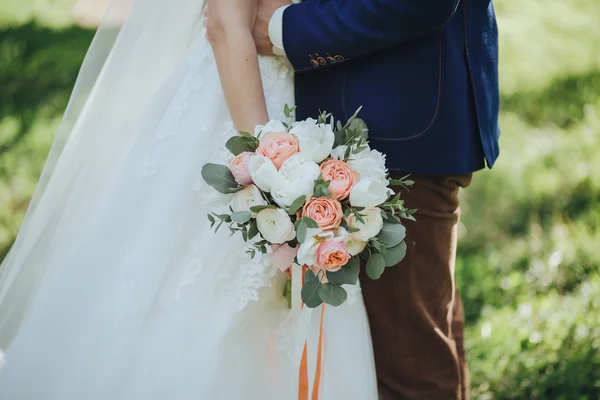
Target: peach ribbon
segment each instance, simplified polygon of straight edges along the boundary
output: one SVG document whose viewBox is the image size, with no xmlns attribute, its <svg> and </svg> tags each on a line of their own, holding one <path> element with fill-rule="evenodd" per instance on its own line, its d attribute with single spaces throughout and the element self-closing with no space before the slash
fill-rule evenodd
<svg viewBox="0 0 600 400">
<path fill-rule="evenodd" d="M 309 400 L 309 395 L 308 362 L 308 353 L 307 338 L 310 321 L 312 310 L 307 307 L 304 307 L 298 290 L 304 283 L 304 277 L 308 267 L 301 267 L 301 274 L 294 273 L 299 271 L 293 269 L 300 267 L 292 265 L 292 299 L 296 301 L 297 307 L 292 304 L 293 309 L 298 307 L 301 311 L 299 330 L 297 339 L 302 341 L 303 345 L 298 374 L 298 400 Z M 323 303 L 321 310 L 319 328 L 319 335 L 314 380 L 311 400 L 319 400 L 321 383 L 323 370 L 323 359 L 324 331 L 323 327 L 324 323 L 325 306 Z M 298 292 L 294 295 L 294 288 Z M 298 280 L 302 283 L 298 286 Z"/>
</svg>

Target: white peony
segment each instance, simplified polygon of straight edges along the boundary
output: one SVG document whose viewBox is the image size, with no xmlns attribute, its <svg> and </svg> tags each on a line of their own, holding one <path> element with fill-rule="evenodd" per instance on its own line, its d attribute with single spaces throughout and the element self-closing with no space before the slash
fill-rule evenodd
<svg viewBox="0 0 600 400">
<path fill-rule="evenodd" d="M 287 130 L 281 121 L 275 120 L 271 120 L 264 125 L 257 125 L 255 128 L 254 136 L 259 138 L 259 134 L 264 135 L 265 133 L 274 132 L 280 133 L 283 132 L 287 132 Z"/>
<path fill-rule="evenodd" d="M 381 181 L 370 178 L 365 179 L 361 179 L 352 189 L 350 193 L 350 202 L 353 207 L 364 207 L 369 208 L 377 206 L 383 203 L 388 199 L 389 195 L 388 189 L 386 183 Z"/>
<path fill-rule="evenodd" d="M 298 153 L 285 160 L 278 172 L 278 178 L 272 183 L 271 194 L 273 198 L 278 205 L 284 208 L 288 208 L 296 199 L 304 195 L 308 199 L 314 194 L 314 183 L 320 174 L 320 168 L 318 164 L 308 159 L 300 153 Z"/>
<path fill-rule="evenodd" d="M 361 179 L 366 179 L 370 178 L 384 182 L 387 186 L 388 181 L 386 177 L 387 172 L 385 155 L 376 150 L 370 150 L 361 152 L 355 155 L 348 160 L 348 164 L 356 171 L 360 174 Z"/>
<path fill-rule="evenodd" d="M 279 184 L 283 183 L 279 173 L 271 160 L 261 155 L 256 155 L 251 157 L 248 166 L 250 174 L 255 185 L 265 192 L 271 192 L 273 185 Z"/>
<path fill-rule="evenodd" d="M 264 239 L 273 244 L 281 244 L 294 239 L 296 234 L 294 226 L 287 212 L 282 209 L 276 208 L 267 208 L 262 210 L 257 214 L 256 219 L 258 229 Z"/>
<path fill-rule="evenodd" d="M 267 201 L 264 199 L 262 194 L 258 187 L 254 185 L 249 185 L 234 194 L 231 203 L 231 207 L 234 212 L 239 212 L 250 211 L 250 208 L 254 206 L 267 205 Z"/>
<path fill-rule="evenodd" d="M 346 229 L 342 227 L 332 230 L 324 231 L 319 228 L 308 228 L 304 242 L 300 246 L 298 251 L 297 258 L 299 265 L 303 265 L 312 266 L 316 264 L 317 260 L 317 251 L 321 243 L 328 240 L 343 242 L 346 242 L 349 235 Z"/>
<path fill-rule="evenodd" d="M 360 212 L 363 222 L 358 221 L 354 214 L 349 215 L 346 219 L 348 226 L 359 229 L 361 230 L 359 231 L 351 233 L 357 238 L 366 241 L 378 235 L 383 227 L 383 218 L 381 214 L 381 209 L 375 207 L 371 208 L 366 208 Z"/>
<path fill-rule="evenodd" d="M 300 143 L 300 153 L 305 155 L 309 159 L 317 163 L 321 162 L 330 156 L 334 144 L 335 138 L 331 125 L 327 124 L 318 124 L 317 120 L 311 118 L 295 123 L 289 133 L 295 134 L 298 138 Z"/>
<path fill-rule="evenodd" d="M 354 233 L 349 233 L 346 239 L 345 244 L 346 248 L 351 256 L 359 255 L 365 248 L 368 243 L 364 240 L 357 238 Z"/>
</svg>

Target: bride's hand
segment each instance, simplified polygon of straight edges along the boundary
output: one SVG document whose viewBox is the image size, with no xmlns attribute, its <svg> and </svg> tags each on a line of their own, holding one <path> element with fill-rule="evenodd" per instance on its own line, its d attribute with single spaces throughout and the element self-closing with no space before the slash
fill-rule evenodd
<svg viewBox="0 0 600 400">
<path fill-rule="evenodd" d="M 274 12 L 280 7 L 291 4 L 291 0 L 259 0 L 259 4 L 255 23 L 253 33 L 254 40 L 256 44 L 258 53 L 262 55 L 273 55 L 273 46 L 268 33 L 268 28 L 269 22 Z"/>
</svg>

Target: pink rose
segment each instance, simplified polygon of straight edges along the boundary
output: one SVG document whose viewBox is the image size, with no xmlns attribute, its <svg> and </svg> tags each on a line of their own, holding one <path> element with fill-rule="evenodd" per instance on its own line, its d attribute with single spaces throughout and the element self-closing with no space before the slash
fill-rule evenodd
<svg viewBox="0 0 600 400">
<path fill-rule="evenodd" d="M 253 181 L 248 168 L 249 162 L 251 158 L 254 154 L 250 152 L 243 152 L 237 156 L 232 159 L 229 164 L 229 167 L 233 175 L 236 182 L 240 185 L 245 186 L 250 185 Z"/>
<path fill-rule="evenodd" d="M 295 135 L 283 132 L 268 132 L 261 136 L 259 145 L 256 151 L 256 153 L 264 156 L 270 159 L 278 170 L 285 160 L 294 154 L 299 152 L 299 140 Z"/>
<path fill-rule="evenodd" d="M 332 194 L 332 198 L 338 200 L 342 200 L 348 197 L 352 188 L 360 179 L 359 174 L 352 169 L 347 162 L 331 159 L 321 165 L 321 174 L 323 179 L 330 182 L 329 189 Z"/>
<path fill-rule="evenodd" d="M 317 250 L 317 267 L 327 271 L 334 272 L 339 270 L 348 262 L 351 257 L 346 248 L 343 242 L 329 240 L 321 243 Z"/>
<path fill-rule="evenodd" d="M 342 205 L 336 200 L 328 198 L 311 198 L 305 206 L 302 212 L 302 216 L 313 219 L 321 229 L 326 230 L 336 228 L 340 225 L 343 215 Z"/>
</svg>

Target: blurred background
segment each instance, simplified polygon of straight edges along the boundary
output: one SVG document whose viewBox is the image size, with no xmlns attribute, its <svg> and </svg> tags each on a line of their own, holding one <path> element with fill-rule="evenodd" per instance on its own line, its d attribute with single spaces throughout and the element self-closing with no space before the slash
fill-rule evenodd
<svg viewBox="0 0 600 400">
<path fill-rule="evenodd" d="M 501 156 L 494 170 L 476 173 L 473 184 L 464 194 L 457 274 L 467 313 L 467 347 L 471 370 L 472 394 L 475 399 L 560 399 L 569 400 L 600 399 L 600 0 L 499 0 L 495 2 L 500 31 L 502 116 Z M 94 33 L 94 27 L 104 0 L 0 0 L 0 260 L 6 254 L 16 235 L 74 83 L 78 69 Z"/>
</svg>

